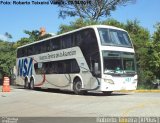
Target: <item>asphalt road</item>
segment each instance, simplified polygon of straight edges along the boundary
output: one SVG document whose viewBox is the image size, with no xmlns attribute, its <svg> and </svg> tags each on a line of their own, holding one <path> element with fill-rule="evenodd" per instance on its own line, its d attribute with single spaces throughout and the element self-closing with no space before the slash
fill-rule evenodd
<svg viewBox="0 0 160 123">
<path fill-rule="evenodd" d="M 11 117 L 160 117 L 160 93 L 142 93 L 128 92 L 130 93 L 124 92 L 115 92 L 110 96 L 104 95 L 100 93 L 89 93 L 86 95 L 74 95 L 74 93 L 65 91 L 49 90 L 26 90 L 22 88 L 14 88 L 8 93 L 0 92 L 0 116 Z"/>
</svg>

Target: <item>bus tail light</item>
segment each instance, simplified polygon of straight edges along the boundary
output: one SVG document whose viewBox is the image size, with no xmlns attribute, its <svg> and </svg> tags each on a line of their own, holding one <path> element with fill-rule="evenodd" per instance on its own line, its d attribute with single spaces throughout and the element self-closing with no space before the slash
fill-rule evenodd
<svg viewBox="0 0 160 123">
<path fill-rule="evenodd" d="M 104 79 L 104 82 L 112 84 L 114 84 L 114 81 L 110 79 Z"/>
</svg>

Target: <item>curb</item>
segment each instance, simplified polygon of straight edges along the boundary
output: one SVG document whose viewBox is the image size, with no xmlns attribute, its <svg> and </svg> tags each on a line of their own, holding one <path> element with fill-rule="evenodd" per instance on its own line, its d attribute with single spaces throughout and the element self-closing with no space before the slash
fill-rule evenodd
<svg viewBox="0 0 160 123">
<path fill-rule="evenodd" d="M 155 93 L 159 92 L 160 94 L 160 90 L 129 90 L 131 91 L 126 90 L 122 90 L 117 92 L 129 92 L 142 93 L 149 93 L 150 92 Z"/>
<path fill-rule="evenodd" d="M 154 93 L 160 92 L 160 90 L 136 90 L 133 92 L 156 92 Z"/>
</svg>

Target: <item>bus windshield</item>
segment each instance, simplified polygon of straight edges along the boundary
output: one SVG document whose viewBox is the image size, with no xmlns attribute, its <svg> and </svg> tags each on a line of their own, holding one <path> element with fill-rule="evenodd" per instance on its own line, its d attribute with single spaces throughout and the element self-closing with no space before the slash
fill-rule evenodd
<svg viewBox="0 0 160 123">
<path fill-rule="evenodd" d="M 111 51 L 103 51 L 103 58 L 104 70 L 104 74 L 135 74 L 136 72 L 135 62 L 135 58 L 134 53 L 119 52 Z"/>
<path fill-rule="evenodd" d="M 128 35 L 127 32 L 119 30 L 112 29 L 102 28 L 98 28 L 99 33 L 101 42 L 102 45 L 115 46 L 128 47 L 132 47 L 132 45 Z"/>
</svg>

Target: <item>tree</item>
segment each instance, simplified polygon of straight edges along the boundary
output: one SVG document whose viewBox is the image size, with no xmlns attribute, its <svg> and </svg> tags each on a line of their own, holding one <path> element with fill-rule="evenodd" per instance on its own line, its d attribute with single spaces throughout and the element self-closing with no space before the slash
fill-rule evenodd
<svg viewBox="0 0 160 123">
<path fill-rule="evenodd" d="M 106 25 L 115 26 L 121 28 L 126 28 L 124 27 L 125 25 L 124 24 L 114 19 L 110 19 L 112 18 L 108 19 L 104 21 L 101 22 L 101 24 Z"/>
<path fill-rule="evenodd" d="M 153 77 L 154 79 L 154 75 L 152 71 L 153 70 L 150 70 L 148 61 L 150 56 L 148 55 L 148 51 L 151 41 L 151 37 L 149 31 L 141 26 L 140 27 L 140 22 L 137 20 L 133 20 L 135 21 L 127 21 L 126 25 L 125 25 L 124 29 L 127 30 L 130 35 L 131 38 L 133 43 L 136 55 L 137 68 L 138 76 L 138 82 L 139 86 L 143 87 L 144 88 L 151 88 Z"/>
<path fill-rule="evenodd" d="M 29 35 L 29 38 L 27 39 L 31 40 L 28 42 L 32 42 L 44 39 L 52 36 L 51 34 L 46 33 L 45 35 L 41 36 L 41 32 L 37 30 L 30 31 L 26 30 L 24 30 L 24 34 L 25 33 Z"/>
<path fill-rule="evenodd" d="M 67 16 L 73 17 L 77 16 L 81 18 L 82 19 L 87 19 L 97 21 L 102 17 L 106 17 L 110 15 L 112 10 L 113 11 L 116 10 L 117 6 L 125 6 L 130 3 L 133 3 L 137 0 L 82 0 L 84 1 L 78 0 L 72 0 L 74 1 L 68 0 L 51 0 L 53 1 L 57 4 L 60 9 L 59 16 L 60 17 L 65 18 Z M 67 3 L 69 4 L 64 4 Z"/>
<path fill-rule="evenodd" d="M 159 22 L 154 26 L 156 30 L 153 35 L 153 41 L 156 43 L 160 43 L 160 22 Z"/>
<path fill-rule="evenodd" d="M 29 39 L 31 42 L 38 41 L 39 40 L 40 32 L 37 30 L 30 31 L 26 30 L 24 30 L 24 33 L 29 35 Z"/>
<path fill-rule="evenodd" d="M 152 42 L 149 42 L 151 43 L 147 46 L 149 47 L 148 54 L 148 63 L 150 71 L 152 71 L 154 75 L 155 79 L 160 79 L 160 23 L 157 23 L 155 26 L 156 31 L 154 33 L 152 38 Z"/>
<path fill-rule="evenodd" d="M 62 25 L 64 24 L 60 25 L 58 33 L 59 34 L 63 33 L 76 29 L 86 26 L 91 25 L 99 24 L 102 22 L 97 22 L 90 20 L 84 20 L 80 18 L 80 19 L 75 20 L 74 22 L 70 22 L 70 25 Z"/>
<path fill-rule="evenodd" d="M 12 37 L 12 35 L 7 32 L 6 31 L 5 36 L 9 39 L 13 38 Z"/>
<path fill-rule="evenodd" d="M 14 48 L 16 48 L 22 46 L 26 44 L 32 43 L 34 41 L 29 38 L 24 38 L 26 37 L 22 38 L 19 40 L 14 44 Z"/>
<path fill-rule="evenodd" d="M 17 49 L 13 48 L 13 44 L 12 42 L 8 42 L 1 40 L 0 41 L 0 78 L 5 74 L 9 75 L 10 77 L 11 73 L 11 70 L 15 64 L 16 58 L 16 50 Z"/>
</svg>

